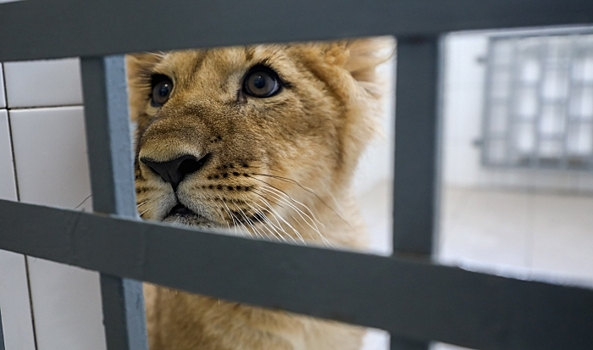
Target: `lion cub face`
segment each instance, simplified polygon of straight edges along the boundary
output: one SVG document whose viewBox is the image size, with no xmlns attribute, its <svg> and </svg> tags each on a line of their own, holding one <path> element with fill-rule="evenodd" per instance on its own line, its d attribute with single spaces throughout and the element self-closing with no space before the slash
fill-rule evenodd
<svg viewBox="0 0 593 350">
<path fill-rule="evenodd" d="M 375 92 L 375 66 L 381 61 L 374 53 L 378 47 L 373 39 L 319 44 L 263 45 L 128 56 L 128 69 L 132 118 L 137 122 L 135 171 L 139 214 L 144 218 L 193 225 L 227 228 L 239 227 L 258 235 L 282 238 L 284 227 L 299 216 L 308 223 L 315 215 L 309 209 L 314 201 L 347 189 L 348 183 L 363 147 L 372 134 L 378 96 Z"/>
</svg>

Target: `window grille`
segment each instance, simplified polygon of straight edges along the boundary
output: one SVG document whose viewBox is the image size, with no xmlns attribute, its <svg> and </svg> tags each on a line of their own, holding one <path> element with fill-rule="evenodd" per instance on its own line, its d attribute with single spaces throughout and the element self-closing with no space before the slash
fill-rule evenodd
<svg viewBox="0 0 593 350">
<path fill-rule="evenodd" d="M 81 62 L 94 213 L 84 213 L 0 200 L 0 249 L 7 250 L 100 272 L 104 319 L 108 350 L 147 349 L 140 280 L 206 295 L 387 330 L 392 334 L 392 349 L 426 349 L 433 340 L 475 348 L 507 350 L 532 349 L 593 349 L 593 290 L 588 286 L 496 276 L 432 263 L 431 256 L 434 237 L 439 188 L 438 170 L 440 51 L 440 35 L 455 30 L 562 25 L 590 23 L 593 4 L 591 0 L 438 0 L 345 2 L 336 0 L 265 1 L 261 0 L 169 1 L 106 0 L 102 1 L 32 0 L 0 4 L 0 62 L 80 56 Z M 397 57 L 394 204 L 394 256 L 385 257 L 216 234 L 202 230 L 138 221 L 135 209 L 123 54 L 129 52 L 311 40 L 324 40 L 373 35 L 394 35 L 398 40 Z"/>
<path fill-rule="evenodd" d="M 488 52 L 484 120 L 484 140 L 482 152 L 483 165 L 500 167 L 517 167 L 539 169 L 560 169 L 593 171 L 593 30 L 583 31 L 567 31 L 554 35 L 516 35 L 490 38 Z"/>
</svg>

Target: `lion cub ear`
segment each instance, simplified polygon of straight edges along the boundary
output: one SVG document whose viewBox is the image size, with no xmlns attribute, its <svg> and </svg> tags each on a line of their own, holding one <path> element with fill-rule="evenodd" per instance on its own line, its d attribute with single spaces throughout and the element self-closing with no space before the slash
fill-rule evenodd
<svg viewBox="0 0 593 350">
<path fill-rule="evenodd" d="M 351 76 L 372 96 L 376 98 L 382 97 L 386 90 L 386 85 L 389 77 L 382 76 L 378 73 L 376 68 L 393 58 L 395 51 L 395 38 L 388 36 L 378 37 L 348 40 L 337 42 L 333 48 L 328 51 L 329 54 L 333 50 L 335 62 L 339 64 L 350 73 Z"/>
<path fill-rule="evenodd" d="M 358 82 L 373 82 L 375 78 L 375 68 L 389 60 L 393 55 L 395 51 L 395 41 L 393 37 L 372 37 L 374 38 L 357 39 L 346 41 L 346 47 L 348 55 L 344 66 Z"/>
</svg>

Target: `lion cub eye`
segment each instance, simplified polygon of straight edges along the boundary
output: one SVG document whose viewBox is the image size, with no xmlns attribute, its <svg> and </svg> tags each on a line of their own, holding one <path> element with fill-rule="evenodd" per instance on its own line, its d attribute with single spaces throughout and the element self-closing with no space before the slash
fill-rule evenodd
<svg viewBox="0 0 593 350">
<path fill-rule="evenodd" d="M 170 96 L 171 92 L 173 88 L 173 83 L 170 78 L 164 75 L 156 75 L 152 77 L 152 82 L 151 105 L 154 107 L 160 107 L 165 104 L 168 100 Z"/>
<path fill-rule="evenodd" d="M 250 96 L 261 98 L 271 97 L 279 92 L 282 86 L 282 82 L 275 71 L 267 67 L 259 65 L 250 69 L 245 76 L 243 82 L 243 92 Z"/>
</svg>

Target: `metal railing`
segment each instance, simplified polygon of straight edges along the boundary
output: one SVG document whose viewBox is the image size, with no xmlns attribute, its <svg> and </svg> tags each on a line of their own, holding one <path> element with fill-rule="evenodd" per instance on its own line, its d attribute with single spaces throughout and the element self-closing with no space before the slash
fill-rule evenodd
<svg viewBox="0 0 593 350">
<path fill-rule="evenodd" d="M 81 56 L 87 137 L 95 213 L 91 214 L 5 201 L 0 201 L 0 248 L 100 272 L 105 327 L 108 349 L 145 349 L 146 342 L 140 283 L 131 280 L 144 281 L 236 301 L 384 329 L 392 333 L 392 349 L 425 349 L 430 341 L 442 341 L 468 347 L 488 349 L 593 349 L 593 292 L 590 288 L 500 277 L 431 263 L 438 199 L 438 173 L 440 50 L 440 34 L 455 30 L 578 24 L 591 23 L 592 0 L 416 0 L 349 2 L 333 0 L 265 1 L 261 0 L 159 1 L 107 0 L 102 1 L 30 0 L 0 5 L 0 61 Z M 394 35 L 398 40 L 397 56 L 394 206 L 394 253 L 392 258 L 214 234 L 206 231 L 138 221 L 135 207 L 123 56 L 127 52 L 248 44 L 252 43 L 333 39 L 368 35 Z M 11 30 L 16 22 L 20 30 Z"/>
</svg>

